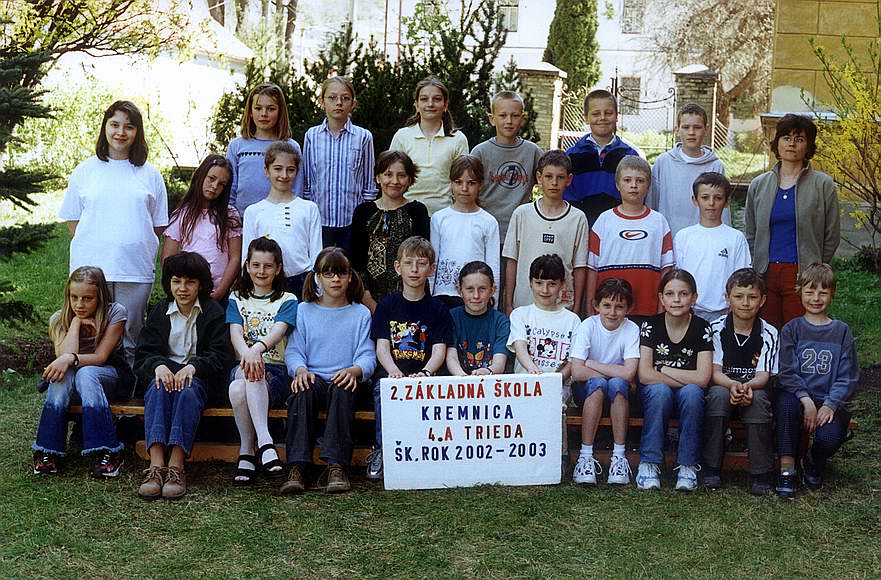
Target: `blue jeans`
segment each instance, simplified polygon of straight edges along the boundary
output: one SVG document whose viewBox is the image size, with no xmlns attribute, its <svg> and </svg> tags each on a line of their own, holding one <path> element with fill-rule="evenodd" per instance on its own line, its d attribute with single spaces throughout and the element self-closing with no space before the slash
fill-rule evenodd
<svg viewBox="0 0 881 580">
<path fill-rule="evenodd" d="M 625 400 L 629 400 L 629 393 L 630 383 L 622 378 L 615 377 L 607 379 L 596 377 L 591 377 L 585 382 L 574 382 L 572 385 L 572 393 L 574 402 L 578 407 L 582 407 L 584 403 L 592 394 L 598 390 L 602 390 L 605 399 L 614 402 L 615 398 L 619 395 L 623 396 Z"/>
<path fill-rule="evenodd" d="M 206 393 L 203 381 L 195 376 L 190 386 L 178 391 L 170 392 L 162 388 L 156 388 L 155 380 L 151 380 L 144 396 L 144 414 L 146 447 L 148 451 L 153 444 L 158 443 L 167 446 L 180 446 L 188 457 L 189 456 L 206 400 Z"/>
<path fill-rule="evenodd" d="M 376 447 L 381 449 L 382 445 L 381 418 L 381 398 L 380 377 L 375 377 L 373 383 L 374 410 L 375 414 L 375 433 Z"/>
<path fill-rule="evenodd" d="M 789 455 L 797 457 L 806 450 L 801 449 L 801 441 L 803 430 L 803 407 L 799 399 L 793 394 L 778 388 L 775 393 L 774 406 L 774 413 L 776 421 L 777 451 L 778 455 Z M 848 410 L 842 406 L 835 413 L 831 422 L 815 429 L 811 451 L 815 464 L 821 471 L 830 457 L 834 455 L 847 439 L 849 424 L 851 416 Z M 823 403 L 823 399 L 813 399 L 818 411 Z"/>
<path fill-rule="evenodd" d="M 693 465 L 699 463 L 700 441 L 704 411 L 704 390 L 692 383 L 678 388 L 672 388 L 663 384 L 641 385 L 640 394 L 643 408 L 644 420 L 641 439 L 640 458 L 642 462 L 662 464 L 664 460 L 663 450 L 669 419 L 675 405 L 679 421 L 679 441 L 677 457 L 679 465 Z"/>
<path fill-rule="evenodd" d="M 112 393 L 116 388 L 119 378 L 117 370 L 111 366 L 84 366 L 79 368 L 70 368 L 60 382 L 51 383 L 48 388 L 35 442 L 32 447 L 34 451 L 40 451 L 63 456 L 67 437 L 68 409 L 71 395 L 75 390 L 81 398 L 83 411 L 83 455 L 101 451 L 119 452 L 124 447 L 118 440 L 107 396 L 105 390 Z"/>
</svg>

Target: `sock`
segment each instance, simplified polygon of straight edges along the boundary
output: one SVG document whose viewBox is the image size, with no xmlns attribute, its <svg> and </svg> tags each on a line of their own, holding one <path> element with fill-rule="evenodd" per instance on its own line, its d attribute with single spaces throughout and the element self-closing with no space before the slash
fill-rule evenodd
<svg viewBox="0 0 881 580">
<path fill-rule="evenodd" d="M 618 445 L 620 444 L 615 443 L 613 449 L 613 455 L 617 457 L 625 457 L 625 445 L 623 444 Z"/>
<path fill-rule="evenodd" d="M 782 474 L 791 473 L 795 472 L 795 460 L 781 460 L 780 465 L 780 471 Z"/>
<path fill-rule="evenodd" d="M 580 457 L 589 458 L 593 456 L 593 448 L 592 444 L 590 445 L 582 444 L 580 451 Z"/>
</svg>

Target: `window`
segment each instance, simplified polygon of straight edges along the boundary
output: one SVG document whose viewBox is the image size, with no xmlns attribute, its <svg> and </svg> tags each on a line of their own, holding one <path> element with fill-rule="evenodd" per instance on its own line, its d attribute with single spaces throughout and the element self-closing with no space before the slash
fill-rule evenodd
<svg viewBox="0 0 881 580">
<path fill-rule="evenodd" d="M 645 8 L 645 0 L 623 0 L 623 5 L 621 21 L 622 32 L 626 34 L 639 34 L 643 32 L 643 23 Z"/>
<path fill-rule="evenodd" d="M 511 32 L 516 32 L 518 28 L 519 6 L 519 0 L 500 0 L 499 5 L 501 20 L 506 31 Z"/>
<path fill-rule="evenodd" d="M 638 115 L 640 111 L 641 78 L 637 76 L 632 76 L 628 77 L 620 77 L 618 83 L 619 108 L 619 112 L 624 115 Z"/>
</svg>

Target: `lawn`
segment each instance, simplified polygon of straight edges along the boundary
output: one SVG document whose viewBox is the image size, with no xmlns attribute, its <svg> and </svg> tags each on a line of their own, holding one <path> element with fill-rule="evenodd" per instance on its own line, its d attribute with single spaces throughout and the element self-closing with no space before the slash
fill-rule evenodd
<svg viewBox="0 0 881 580">
<path fill-rule="evenodd" d="M 32 389 L 37 376 L 21 369 L 0 373 L 0 491 L 6 503 L 0 514 L 0 577 L 230 577 L 351 576 L 446 577 L 529 577 L 602 575 L 612 577 L 829 577 L 877 577 L 881 564 L 881 398 L 878 369 L 869 370 L 875 387 L 858 395 L 853 408 L 861 428 L 832 463 L 829 483 L 822 492 L 804 494 L 792 502 L 748 496 L 743 473 L 723 492 L 683 494 L 664 489 L 659 493 L 641 493 L 633 489 L 583 489 L 571 483 L 550 487 L 494 487 L 414 492 L 386 492 L 356 476 L 354 492 L 336 498 L 314 492 L 298 498 L 277 497 L 268 483 L 245 489 L 229 486 L 230 465 L 197 463 L 189 469 L 190 492 L 182 502 L 146 504 L 134 495 L 145 463 L 127 450 L 125 473 L 113 482 L 87 478 L 88 461 L 71 454 L 60 476 L 43 480 L 30 474 L 30 449 L 43 399 Z M 863 366 L 881 363 L 881 290 L 876 276 L 854 270 L 847 261 L 835 264 L 841 277 L 833 312 L 853 326 Z M 65 279 L 68 237 L 61 224 L 56 238 L 37 253 L 0 264 L 0 279 L 13 279 L 22 297 L 36 304 L 43 321 L 55 308 Z M 44 323 L 0 329 L 0 349 L 10 349 L 44 339 Z"/>
</svg>

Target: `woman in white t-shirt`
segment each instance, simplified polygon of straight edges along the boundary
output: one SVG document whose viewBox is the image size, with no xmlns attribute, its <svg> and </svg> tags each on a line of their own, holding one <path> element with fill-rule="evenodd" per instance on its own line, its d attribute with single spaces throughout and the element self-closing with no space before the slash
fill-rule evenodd
<svg viewBox="0 0 881 580">
<path fill-rule="evenodd" d="M 96 146 L 96 154 L 79 164 L 71 175 L 59 215 L 67 224 L 72 237 L 70 248 L 70 272 L 83 265 L 98 266 L 104 271 L 113 300 L 124 306 L 128 314 L 124 338 L 125 356 L 130 365 L 133 360 L 135 345 L 143 323 L 145 311 L 154 278 L 154 266 L 159 243 L 158 236 L 168 223 L 168 205 L 165 184 L 159 171 L 146 162 L 148 150 L 144 135 L 142 115 L 136 106 L 128 101 L 116 101 L 105 111 Z"/>
</svg>

